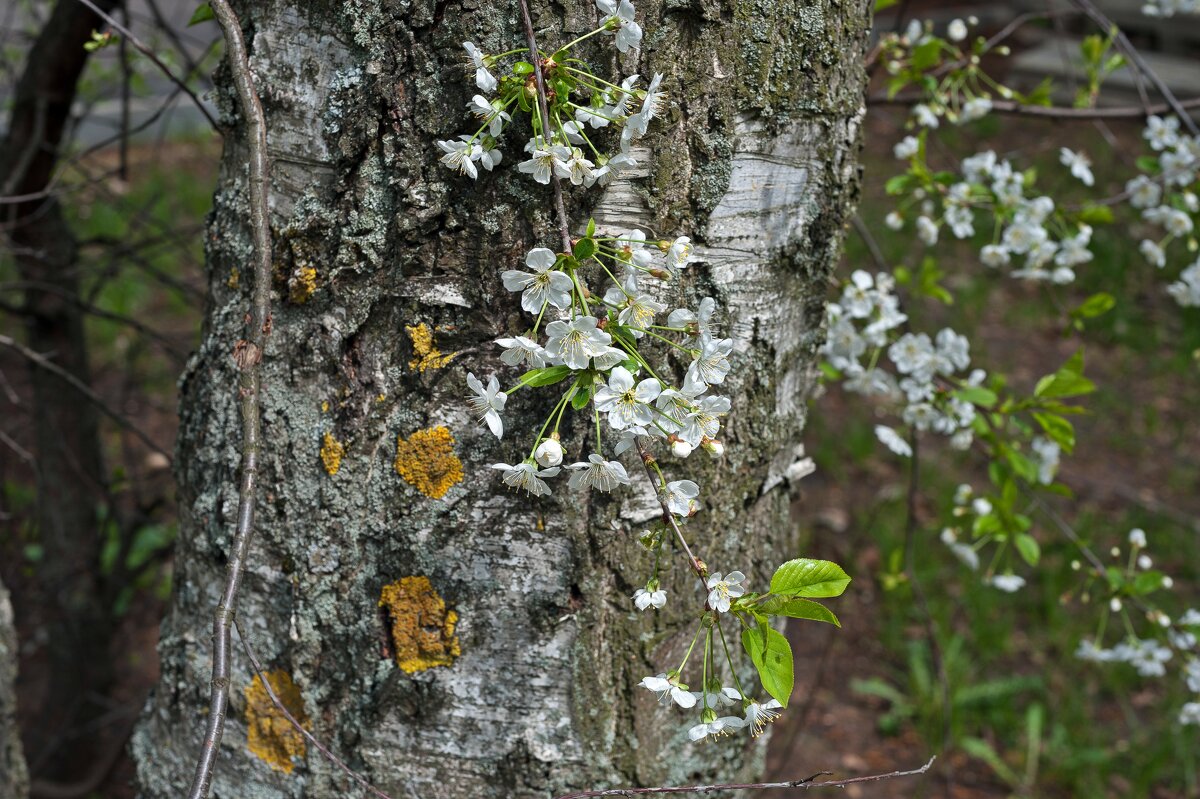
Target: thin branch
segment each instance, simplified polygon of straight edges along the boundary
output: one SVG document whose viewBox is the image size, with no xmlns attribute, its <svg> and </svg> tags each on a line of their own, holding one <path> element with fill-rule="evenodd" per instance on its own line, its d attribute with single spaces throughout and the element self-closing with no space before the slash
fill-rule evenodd
<svg viewBox="0 0 1200 799">
<path fill-rule="evenodd" d="M 53 194 L 69 169 L 90 155 L 122 140 L 124 133 L 118 133 L 94 143 L 62 163 L 58 170 L 42 190 L 21 195 L 10 195 L 0 196 L 0 205 L 9 204 L 18 204 L 48 197 Z M 170 94 L 166 96 L 153 113 L 128 131 L 129 136 L 139 133 L 154 124 L 172 105 L 177 97 L 182 93 L 180 87 L 175 87 Z M 86 183 L 74 188 L 76 190 L 87 188 Z M 200 58 L 206 58 L 208 54 L 207 49 Z M 184 78 L 190 78 L 193 73 L 189 72 Z M 215 41 L 208 49 L 216 46 Z"/>
<path fill-rule="evenodd" d="M 1140 119 L 1178 109 L 1200 109 L 1200 98 L 1190 98 L 1182 101 L 1176 100 L 1174 104 L 1165 103 L 1149 106 L 1126 106 L 1103 108 L 1081 108 L 1033 105 L 1004 100 L 993 100 L 991 110 L 997 113 L 1066 120 L 1131 119 Z M 879 93 L 868 98 L 868 105 L 913 105 L 926 101 L 922 95 L 908 94 L 889 97 Z"/>
<path fill-rule="evenodd" d="M 138 50 L 151 60 L 167 78 L 189 96 L 199 110 L 217 132 L 222 133 L 223 129 L 219 123 L 210 113 L 199 98 L 185 82 L 176 76 L 173 72 L 148 46 L 143 43 L 128 29 L 98 7 L 90 0 L 77 0 L 102 18 L 110 26 L 116 30 Z"/>
<path fill-rule="evenodd" d="M 852 222 L 854 229 L 867 248 L 878 269 L 890 273 L 891 268 L 872 233 L 860 215 L 856 213 L 853 217 Z"/>
<path fill-rule="evenodd" d="M 538 49 L 527 0 L 519 0 L 530 53 L 536 62 L 535 74 L 540 115 L 542 120 L 541 129 L 543 140 L 548 146 L 549 140 L 548 131 L 550 120 L 543 70 L 545 62 Z M 566 213 L 561 182 L 556 173 L 552 175 L 560 233 L 562 240 L 563 252 L 568 253 L 572 251 L 571 237 L 569 230 L 569 220 Z"/>
<path fill-rule="evenodd" d="M 231 628 L 236 611 L 236 604 L 253 530 L 261 432 L 260 403 L 260 364 L 270 323 L 270 281 L 273 258 L 269 214 L 269 169 L 265 117 L 255 86 L 240 22 L 227 0 L 210 0 L 210 5 L 224 35 L 228 65 L 246 127 L 249 158 L 249 209 L 254 248 L 254 279 L 252 304 L 247 317 L 245 337 L 236 344 L 234 355 L 239 371 L 238 392 L 242 425 L 241 468 L 237 522 L 229 552 L 224 589 L 213 619 L 213 662 L 208 723 L 193 782 L 188 794 L 189 799 L 204 799 L 208 794 L 227 712 L 230 671 Z"/>
<path fill-rule="evenodd" d="M 1143 75 L 1152 83 L 1171 109 L 1194 136 L 1200 136 L 1200 128 L 1187 112 L 1185 105 L 1180 102 L 1161 78 L 1150 67 L 1122 30 L 1118 27 L 1090 0 L 1070 0 L 1073 4 L 1082 10 L 1086 15 L 1107 32 L 1112 32 L 1115 40 L 1120 48 L 1133 64 L 1139 74 Z"/>
<path fill-rule="evenodd" d="M 11 281 L 0 283 L 0 292 L 8 290 L 21 290 L 27 292 L 43 291 L 59 296 L 85 313 L 101 319 L 130 327 L 137 332 L 155 341 L 172 356 L 178 359 L 184 359 L 188 353 L 182 351 L 165 335 L 136 319 L 104 309 L 86 301 L 77 294 L 54 284 L 43 281 Z M 27 314 L 26 310 L 18 306 L 10 308 L 0 300 L 0 310 L 18 315 Z"/>
<path fill-rule="evenodd" d="M 653 455 L 648 452 L 640 440 L 635 440 L 635 445 L 661 509 L 663 521 L 672 528 L 689 561 L 690 566 L 703 583 L 705 576 L 704 564 L 693 553 L 688 544 L 669 507 L 666 499 L 657 487 L 655 478 L 650 466 L 656 462 Z"/>
<path fill-rule="evenodd" d="M 590 797 L 621 796 L 633 796 L 655 794 L 693 794 L 732 790 L 803 789 L 840 788 L 855 784 L 874 782 L 897 778 L 922 775 L 929 771 L 937 757 L 931 757 L 929 761 L 920 768 L 837 780 L 828 780 L 816 781 L 818 777 L 830 774 L 830 772 L 822 772 L 801 780 L 779 782 L 733 783 L 702 785 L 646 788 L 628 788 L 579 792 L 560 796 L 556 799 L 586 799 Z"/>
<path fill-rule="evenodd" d="M 35 465 L 35 461 L 34 456 L 22 447 L 2 430 L 0 430 L 0 442 L 8 447 L 24 461 L 31 466 Z"/>
<path fill-rule="evenodd" d="M 158 445 L 149 435 L 131 421 L 108 406 L 103 399 L 77 377 L 49 359 L 8 336 L 0 334 L 0 344 L 15 350 L 37 367 L 53 374 L 67 383 L 85 398 L 96 406 L 100 411 L 136 436 L 152 450 L 171 460 L 171 454 Z"/>
<path fill-rule="evenodd" d="M 244 651 L 254 672 L 274 705 L 292 726 L 324 756 L 366 790 L 381 799 L 392 799 L 389 795 L 374 786 L 335 755 L 307 730 L 299 722 L 277 696 L 268 680 L 263 673 L 263 667 L 252 651 L 248 637 L 235 620 L 234 624 L 242 642 Z"/>
</svg>

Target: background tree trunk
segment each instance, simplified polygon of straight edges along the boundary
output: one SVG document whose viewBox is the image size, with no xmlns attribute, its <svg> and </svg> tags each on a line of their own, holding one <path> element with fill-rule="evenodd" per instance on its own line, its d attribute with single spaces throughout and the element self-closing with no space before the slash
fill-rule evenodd
<svg viewBox="0 0 1200 799">
<path fill-rule="evenodd" d="M 28 795 L 29 781 L 17 721 L 17 698 L 15 689 L 19 651 L 19 647 L 9 594 L 4 584 L 0 581 L 0 796 L 23 799 Z"/>
<path fill-rule="evenodd" d="M 397 3 L 280 0 L 241 5 L 269 130 L 277 262 L 274 325 L 264 360 L 265 489 L 239 616 L 263 660 L 294 680 L 315 733 L 394 795 L 426 797 L 543 797 L 572 788 L 748 775 L 761 767 L 762 743 L 688 747 L 683 716 L 636 685 L 685 648 L 692 630 L 680 610 L 695 587 L 681 559 L 666 574 L 669 613 L 636 615 L 628 598 L 650 570 L 636 535 L 657 512 L 649 486 L 631 462 L 634 489 L 608 497 L 572 495 L 560 479 L 553 497 L 537 502 L 507 492 L 487 464 L 518 461 L 550 401 L 521 392 L 510 398 L 502 443 L 479 427 L 464 404 L 466 370 L 489 375 L 500 366 L 493 340 L 526 324 L 498 276 L 536 245 L 555 246 L 549 191 L 514 173 L 525 139 L 510 130 L 501 170 L 472 184 L 439 166 L 434 141 L 463 129 L 473 86 L 462 65 L 462 40 L 496 53 L 523 44 L 516 3 L 482 0 Z M 820 331 L 826 285 L 855 194 L 868 0 L 668 0 L 638 4 L 647 35 L 640 57 L 622 64 L 624 74 L 664 72 L 672 108 L 652 129 L 644 173 L 601 191 L 568 193 L 574 219 L 581 226 L 591 209 L 600 224 L 694 236 L 700 262 L 662 292 L 671 304 L 712 294 L 736 347 L 725 461 L 688 460 L 704 489 L 705 511 L 688 527 L 703 557 L 716 569 L 746 568 L 761 587 L 771 566 L 796 554 L 784 471 L 795 458 Z M 208 238 L 211 294 L 202 344 L 184 376 L 177 464 L 182 518 L 173 603 L 161 634 L 162 680 L 134 743 L 144 795 L 165 798 L 186 788 L 199 747 L 210 667 L 209 620 L 220 589 L 236 504 L 238 433 L 233 351 L 247 306 L 249 249 L 244 136 L 229 135 Z M 252 676 L 243 658 L 234 662 L 232 712 L 213 789 L 216 797 L 341 797 L 346 781 L 314 752 L 291 767 L 244 691 Z M 533 8 L 540 42 L 552 47 L 595 27 L 596 9 L 583 2 Z M 590 451 L 582 423 L 565 432 L 569 458 Z M 226 81 L 219 99 L 228 118 L 236 107 Z M 597 41 L 591 55 L 607 65 L 612 46 Z"/>
<path fill-rule="evenodd" d="M 42 598 L 21 597 L 49 608 L 51 677 L 48 694 L 56 698 L 38 708 L 37 722 L 26 730 L 29 752 L 41 752 L 68 725 L 85 724 L 102 711 L 112 680 L 108 649 L 111 638 L 111 608 L 98 567 L 103 544 L 97 512 L 108 491 L 96 408 L 63 378 L 30 363 L 37 491 L 36 523 L 38 539 L 45 551 L 38 575 Z M 12 102 L 8 128 L 0 147 L 0 195 L 32 196 L 28 201 L 0 206 L 0 218 L 25 290 L 26 345 L 87 385 L 90 381 L 84 321 L 80 303 L 81 276 L 74 236 L 56 196 L 37 196 L 49 186 L 57 166 L 78 83 L 89 54 L 83 46 L 102 24 L 99 16 L 75 0 L 58 1 L 29 54 Z M 70 777 L 89 763 L 89 740 L 63 748 L 44 768 L 56 778 Z M 98 8 L 111 12 L 118 0 L 97 0 Z"/>
</svg>

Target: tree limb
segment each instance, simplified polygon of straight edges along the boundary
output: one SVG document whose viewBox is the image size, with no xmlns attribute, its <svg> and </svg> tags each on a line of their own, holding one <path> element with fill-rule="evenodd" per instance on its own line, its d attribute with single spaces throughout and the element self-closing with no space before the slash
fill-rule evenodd
<svg viewBox="0 0 1200 799">
<path fill-rule="evenodd" d="M 733 790 L 800 789 L 841 788 L 850 785 L 925 774 L 932 766 L 937 757 L 931 757 L 927 763 L 917 769 L 856 777 L 839 780 L 828 780 L 816 781 L 820 777 L 831 773 L 822 772 L 801 780 L 778 782 L 739 783 L 641 788 L 626 788 L 578 792 L 557 797 L 557 799 L 586 799 L 590 797 L 621 796 L 633 796 L 659 794 L 694 794 Z"/>
</svg>

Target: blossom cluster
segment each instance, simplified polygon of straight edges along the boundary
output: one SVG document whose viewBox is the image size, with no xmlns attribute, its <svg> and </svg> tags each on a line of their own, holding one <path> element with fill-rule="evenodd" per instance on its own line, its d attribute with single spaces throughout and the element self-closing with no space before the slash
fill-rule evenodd
<svg viewBox="0 0 1200 799">
<path fill-rule="evenodd" d="M 669 601 L 658 574 L 668 543 L 677 539 L 704 591 L 697 632 L 680 666 L 644 679 L 640 684 L 685 708 L 699 708 L 699 723 L 688 731 L 694 742 L 746 729 L 757 735 L 778 716 L 792 690 L 791 652 L 785 639 L 768 624 L 772 614 L 837 623 L 832 613 L 810 598 L 839 595 L 850 578 L 834 563 L 799 559 L 780 566 L 767 594 L 747 594 L 744 573 L 712 571 L 692 554 L 682 529 L 701 508 L 701 486 L 691 478 L 668 479 L 660 455 L 682 462 L 700 448 L 719 459 L 725 451 L 719 436 L 732 401 L 719 393 L 732 368 L 733 339 L 720 335 L 714 320 L 718 306 L 711 296 L 691 306 L 670 302 L 668 288 L 693 259 L 691 238 L 650 239 L 644 230 L 598 230 L 593 219 L 577 237 L 567 238 L 571 225 L 560 205 L 561 251 L 538 246 L 525 253 L 524 268 L 504 269 L 499 278 L 530 318 L 524 328 L 496 339 L 501 365 L 522 370 L 505 389 L 497 373 L 484 380 L 467 373 L 470 410 L 499 439 L 505 434 L 505 414 L 514 391 L 549 388 L 558 396 L 521 461 L 492 464 L 505 485 L 535 497 L 552 495 L 554 479 L 568 473 L 567 490 L 611 492 L 632 482 L 625 462 L 635 455 L 655 487 L 663 518 L 640 538 L 653 557 L 652 573 L 630 598 L 636 611 L 662 610 Z M 480 127 L 473 133 L 438 142 L 444 164 L 474 178 L 502 163 L 500 141 L 520 110 L 529 114 L 532 133 L 517 171 L 542 184 L 601 187 L 635 164 L 631 147 L 666 106 L 661 74 L 655 74 L 643 90 L 635 74 L 618 83 L 598 78 L 572 48 L 595 35 L 611 35 L 619 53 L 637 48 L 643 35 L 630 0 L 595 0 L 601 15 L 599 27 L 548 54 L 520 48 L 493 56 L 465 43 L 478 94 L 468 104 Z M 721 622 L 735 617 L 742 627 L 759 626 L 756 634 L 740 640 L 772 698 L 760 703 L 742 688 Z M 699 692 L 682 682 L 687 663 L 702 636 Z M 619 130 L 616 155 L 604 155 L 596 142 Z M 719 678 L 717 655 L 723 651 L 733 685 Z M 583 418 L 582 426 L 563 425 L 570 414 Z M 773 658 L 763 656 L 769 639 Z M 777 655 L 787 652 L 786 670 Z"/>
<path fill-rule="evenodd" d="M 1091 246 L 1092 226 L 1081 222 L 1071 224 L 1057 214 L 1055 201 L 1047 195 L 1026 196 L 1031 176 L 1016 169 L 1010 161 L 989 150 L 965 158 L 962 163 L 962 179 L 945 185 L 927 183 L 913 189 L 907 202 L 887 216 L 887 225 L 896 231 L 904 227 L 911 208 L 916 207 L 915 229 L 919 238 L 927 247 L 937 244 L 942 230 L 947 228 L 957 240 L 975 237 L 977 213 L 989 215 L 986 227 L 993 229 L 992 240 L 980 248 L 980 262 L 991 268 L 1012 267 L 1011 276 L 1026 280 L 1066 284 L 1076 280 L 1075 268 L 1092 260 Z M 923 139 L 910 136 L 896 146 L 896 155 L 911 161 L 922 173 L 926 173 Z M 1062 147 L 1060 160 L 1087 186 L 1094 181 L 1086 156 Z"/>
<path fill-rule="evenodd" d="M 622 53 L 637 49 L 643 36 L 631 0 L 595 0 L 600 16 L 598 27 L 550 53 L 530 54 L 528 48 L 516 48 L 500 54 L 487 54 L 471 42 L 464 42 L 469 71 L 479 92 L 466 105 L 477 126 L 473 132 L 437 142 L 443 164 L 475 179 L 481 167 L 490 172 L 502 161 L 501 139 L 519 110 L 530 115 L 532 135 L 523 147 L 527 157 L 517 167 L 540 183 L 549 184 L 552 176 L 583 186 L 606 185 L 620 174 L 638 166 L 631 152 L 632 143 L 646 134 L 650 123 L 662 114 L 666 100 L 661 74 L 655 74 L 645 88 L 638 88 L 639 75 L 631 75 L 619 83 L 597 77 L 582 59 L 574 56 L 573 48 L 596 35 L 611 35 L 615 48 Z M 598 136 L 608 128 L 619 130 L 619 149 L 614 155 L 601 150 Z M 546 117 L 539 105 L 539 82 L 546 88 Z"/>
<path fill-rule="evenodd" d="M 516 464 L 496 464 L 506 484 L 539 497 L 553 493 L 546 479 L 559 475 L 565 453 L 559 434 L 565 411 L 590 411 L 595 427 L 594 451 L 585 459 L 564 467 L 573 473 L 568 487 L 606 492 L 631 481 L 623 465 L 607 455 L 620 456 L 640 441 L 661 440 L 676 458 L 684 459 L 702 447 L 715 457 L 724 453 L 718 437 L 722 420 L 732 407 L 729 399 L 709 392 L 724 381 L 731 368 L 732 340 L 715 335 L 711 324 L 716 302 L 708 297 L 695 308 L 677 308 L 660 320 L 667 307 L 642 282 L 649 277 L 659 282 L 685 268 L 691 247 L 687 236 L 646 246 L 645 234 L 637 229 L 615 237 L 593 236 L 584 239 L 595 252 L 582 262 L 574 255 L 536 247 L 525 256 L 526 270 L 507 270 L 501 275 L 506 289 L 520 294 L 522 307 L 536 318 L 531 327 L 519 335 L 498 338 L 502 363 L 528 369 L 514 387 L 562 384 L 566 387 L 535 439 L 528 457 Z M 503 433 L 502 413 L 508 397 L 494 376 L 487 387 L 469 374 L 473 409 L 498 437 Z M 677 383 L 652 368 L 639 348 L 641 341 L 660 342 L 688 361 L 683 377 Z M 699 486 L 689 479 L 663 483 L 664 500 L 672 513 L 685 520 L 699 509 Z M 585 287 L 591 276 L 585 266 L 608 277 L 611 283 L 600 299 Z"/>
<path fill-rule="evenodd" d="M 1160 269 L 1167 267 L 1169 249 L 1174 242 L 1182 242 L 1184 252 L 1196 251 L 1195 218 L 1200 209 L 1200 199 L 1194 191 L 1200 170 L 1200 137 L 1188 135 L 1181 131 L 1179 117 L 1150 116 L 1142 136 L 1155 155 L 1138 161 L 1146 171 L 1126 182 L 1125 191 L 1130 205 L 1139 211 L 1143 221 L 1161 231 L 1161 235 L 1155 238 L 1144 238 L 1139 245 L 1139 251 L 1149 264 Z M 1200 306 L 1200 258 L 1182 271 L 1177 280 L 1168 286 L 1167 291 L 1181 306 Z"/>
<path fill-rule="evenodd" d="M 1195 700 L 1184 704 L 1178 718 L 1180 724 L 1200 724 L 1200 670 L 1200 654 L 1197 650 L 1200 631 L 1200 610 L 1191 608 L 1173 620 L 1162 611 L 1144 606 L 1146 619 L 1152 624 L 1153 637 L 1139 638 L 1133 632 L 1132 619 L 1128 614 L 1129 597 L 1140 598 L 1159 588 L 1169 589 L 1173 584 L 1169 577 L 1154 571 L 1152 558 L 1146 553 L 1147 535 L 1141 528 L 1135 528 L 1128 533 L 1129 555 L 1123 572 L 1125 580 L 1117 581 L 1119 588 L 1109 597 L 1107 612 L 1126 615 L 1126 635 L 1113 647 L 1104 647 L 1099 643 L 1103 638 L 1103 619 L 1100 631 L 1094 639 L 1084 639 L 1078 645 L 1076 656 L 1083 660 L 1099 663 L 1128 664 L 1142 677 L 1163 677 L 1178 653 L 1182 662 L 1181 673 L 1188 690 L 1197 696 Z M 1123 553 L 1115 546 L 1111 555 L 1118 559 Z"/>
<path fill-rule="evenodd" d="M 898 332 L 908 318 L 900 309 L 893 276 L 887 273 L 870 274 L 859 269 L 852 274 L 839 299 L 827 304 L 828 336 L 822 352 L 832 367 L 842 374 L 844 389 L 898 403 L 901 420 L 917 431 L 933 431 L 950 437 L 951 444 L 960 450 L 969 447 L 973 439 L 972 424 L 975 417 L 975 406 L 954 389 L 980 387 L 987 374 L 980 369 L 961 375 L 970 365 L 969 340 L 949 328 L 941 329 L 932 340 L 927 333 Z M 891 427 L 880 425 L 876 429 L 877 438 L 895 453 L 906 457 L 912 455 L 909 443 Z M 878 365 L 882 354 L 892 362 L 896 375 Z"/>
</svg>

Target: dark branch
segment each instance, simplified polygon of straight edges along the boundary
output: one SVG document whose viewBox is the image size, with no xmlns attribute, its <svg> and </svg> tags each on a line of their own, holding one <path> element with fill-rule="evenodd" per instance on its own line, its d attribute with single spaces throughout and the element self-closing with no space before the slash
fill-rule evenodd
<svg viewBox="0 0 1200 799">
<path fill-rule="evenodd" d="M 53 374 L 68 384 L 115 422 L 135 435 L 152 450 L 171 460 L 171 454 L 163 449 L 146 433 L 125 417 L 107 405 L 102 398 L 76 376 L 47 358 L 6 335 L 0 335 L 0 345 L 11 348 L 20 354 L 36 367 Z"/>
<path fill-rule="evenodd" d="M 541 119 L 541 131 L 543 140 L 548 146 L 550 120 L 543 71 L 543 60 L 537 45 L 527 0 L 520 0 L 521 11 L 531 57 L 537 66 L 534 71 L 538 94 L 538 102 Z M 563 252 L 570 253 L 572 249 L 568 218 L 566 213 L 561 184 L 559 177 L 552 173 L 552 177 Z"/>
<path fill-rule="evenodd" d="M 139 40 L 131 31 L 89 0 L 77 0 L 103 18 L 106 23 L 121 34 L 125 39 L 148 58 L 169 80 L 186 93 L 217 133 L 223 132 L 221 125 L 210 113 L 199 98 L 183 80 L 177 77 L 171 69 L 146 45 Z"/>
<path fill-rule="evenodd" d="M 1149 106 L 1126 106 L 1103 108 L 1081 108 L 1033 105 L 1003 100 L 992 100 L 992 112 L 1022 116 L 1081 121 L 1103 119 L 1139 119 L 1181 109 L 1200 109 L 1200 98 L 1190 98 L 1183 101 L 1176 100 L 1174 105 L 1166 103 Z M 870 105 L 913 105 L 927 101 L 924 96 L 912 94 L 894 96 L 874 95 L 867 100 Z"/>
<path fill-rule="evenodd" d="M 823 780 L 818 782 L 817 778 L 831 773 L 823 772 L 801 780 L 780 782 L 734 783 L 703 785 L 644 788 L 628 788 L 579 792 L 560 796 L 556 799 L 586 799 L 590 797 L 619 796 L 633 796 L 657 794 L 694 794 L 733 790 L 802 789 L 841 788 L 849 785 L 879 781 L 896 778 L 921 775 L 928 772 L 936 758 L 932 756 L 929 761 L 921 767 L 905 771 L 895 771 L 883 774 L 870 775 L 838 780 Z"/>
<path fill-rule="evenodd" d="M 235 620 L 235 626 L 241 639 L 244 651 L 255 674 L 274 705 L 298 733 L 313 745 L 321 754 L 355 781 L 363 788 L 381 799 L 393 799 L 388 795 L 374 786 L 335 755 L 306 729 L 293 715 L 277 696 L 262 670 L 262 666 L 252 651 L 248 638 Z"/>
</svg>

